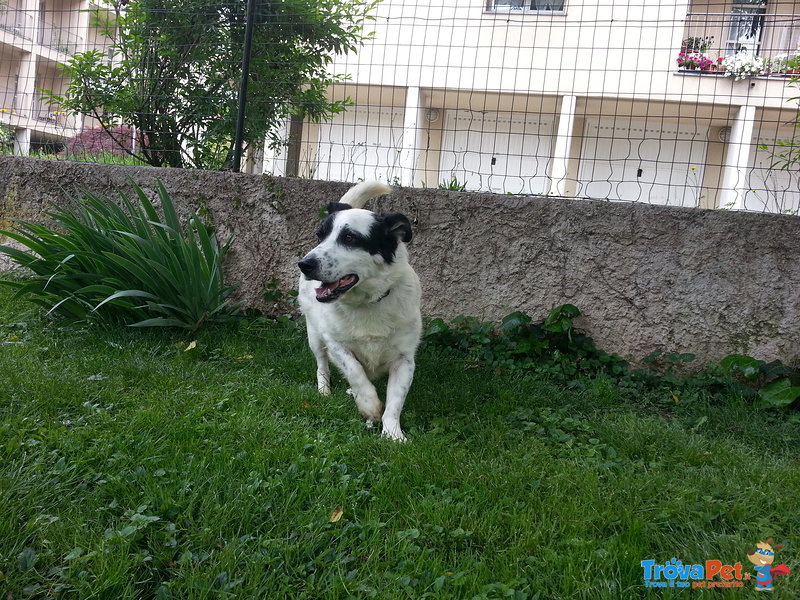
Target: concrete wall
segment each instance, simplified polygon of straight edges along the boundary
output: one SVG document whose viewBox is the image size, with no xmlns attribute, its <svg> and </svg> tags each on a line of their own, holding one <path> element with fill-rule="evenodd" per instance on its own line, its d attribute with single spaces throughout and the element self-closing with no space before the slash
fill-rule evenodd
<svg viewBox="0 0 800 600">
<path fill-rule="evenodd" d="M 397 189 L 392 196 L 372 202 L 374 211 L 403 211 L 413 222 L 416 234 L 409 251 L 423 284 L 424 315 L 450 318 L 460 314 L 496 319 L 519 308 L 540 319 L 553 307 L 566 302 L 576 304 L 585 314 L 580 324 L 606 350 L 639 358 L 656 349 L 696 353 L 706 361 L 737 351 L 765 359 L 795 360 L 800 354 L 800 217 L 549 198 L 519 197 L 425 189 Z M 132 179 L 149 190 L 161 179 L 179 205 L 200 209 L 217 224 L 221 238 L 233 233 L 235 241 L 226 267 L 229 280 L 243 282 L 239 293 L 248 305 L 258 306 L 264 285 L 276 277 L 286 289 L 296 285 L 296 259 L 312 247 L 320 206 L 341 196 L 349 184 L 226 173 L 98 165 L 0 156 L 0 228 L 7 228 L 9 217 L 44 221 L 43 211 L 65 191 L 80 187 L 111 195 L 115 188 L 128 188 Z"/>
</svg>

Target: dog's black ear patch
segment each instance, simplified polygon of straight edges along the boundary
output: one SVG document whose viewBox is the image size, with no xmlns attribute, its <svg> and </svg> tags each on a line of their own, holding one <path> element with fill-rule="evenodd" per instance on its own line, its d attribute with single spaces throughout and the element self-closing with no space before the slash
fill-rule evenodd
<svg viewBox="0 0 800 600">
<path fill-rule="evenodd" d="M 328 215 L 344 210 L 350 209 L 353 207 L 350 205 L 345 203 L 335 202 L 331 202 L 327 205 Z"/>
<path fill-rule="evenodd" d="M 325 238 L 331 233 L 333 226 L 333 222 L 335 218 L 333 215 L 328 215 L 321 224 L 316 233 L 316 235 L 319 240 L 323 240 Z"/>
<path fill-rule="evenodd" d="M 405 215 L 398 213 L 391 213 L 382 216 L 381 218 L 385 225 L 387 233 L 406 243 L 410 242 L 413 236 L 410 220 Z"/>
</svg>

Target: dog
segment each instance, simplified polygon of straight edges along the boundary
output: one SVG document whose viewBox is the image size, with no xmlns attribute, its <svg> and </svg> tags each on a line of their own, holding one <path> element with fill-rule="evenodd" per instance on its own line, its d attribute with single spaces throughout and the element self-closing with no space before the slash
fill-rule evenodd
<svg viewBox="0 0 800 600">
<path fill-rule="evenodd" d="M 382 421 L 382 435 L 392 440 L 405 441 L 406 437 L 400 426 L 400 415 L 414 375 L 416 351 L 421 338 L 420 281 L 408 261 L 407 243 L 412 239 L 411 223 L 407 217 L 399 213 L 377 214 L 362 208 L 369 199 L 392 192 L 390 187 L 378 182 L 364 182 L 353 187 L 338 201 L 328 204 L 328 214 L 316 233 L 320 243 L 298 262 L 301 273 L 297 302 L 306 318 L 308 341 L 317 363 L 316 377 L 319 394 L 330 395 L 329 358 L 349 382 L 358 410 L 370 424 Z M 373 383 L 375 379 L 388 373 L 385 410 Z"/>
</svg>

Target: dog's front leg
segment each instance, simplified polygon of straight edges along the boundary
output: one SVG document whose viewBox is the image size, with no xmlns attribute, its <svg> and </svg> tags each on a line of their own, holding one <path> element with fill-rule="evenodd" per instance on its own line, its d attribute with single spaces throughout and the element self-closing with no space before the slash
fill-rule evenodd
<svg viewBox="0 0 800 600">
<path fill-rule="evenodd" d="M 331 359 L 342 372 L 353 390 L 353 395 L 359 411 L 368 421 L 380 421 L 383 410 L 383 406 L 378 397 L 377 391 L 369 379 L 363 367 L 354 354 L 342 346 L 331 344 L 328 348 Z"/>
<path fill-rule="evenodd" d="M 383 415 L 383 428 L 382 435 L 392 440 L 405 441 L 406 439 L 399 422 L 401 412 L 408 392 L 412 383 L 415 369 L 415 362 L 413 356 L 400 355 L 390 366 L 387 388 L 386 408 Z"/>
<path fill-rule="evenodd" d="M 317 365 L 316 375 L 318 391 L 321 395 L 330 396 L 330 371 L 328 361 L 328 353 L 323 339 L 316 333 L 316 329 L 309 324 L 307 328 L 307 334 L 309 345 L 315 357 Z"/>
</svg>

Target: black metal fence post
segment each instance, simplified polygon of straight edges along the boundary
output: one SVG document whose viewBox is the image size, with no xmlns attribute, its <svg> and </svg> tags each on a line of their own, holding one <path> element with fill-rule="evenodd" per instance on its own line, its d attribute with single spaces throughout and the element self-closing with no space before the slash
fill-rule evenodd
<svg viewBox="0 0 800 600">
<path fill-rule="evenodd" d="M 247 100 L 247 94 L 254 25 L 256 4 L 256 0 L 248 0 L 246 20 L 245 36 L 243 52 L 242 71 L 239 90 L 237 119 L 235 136 L 232 168 L 233 172 L 240 172 L 241 165 L 244 131 L 245 115 Z"/>
</svg>

